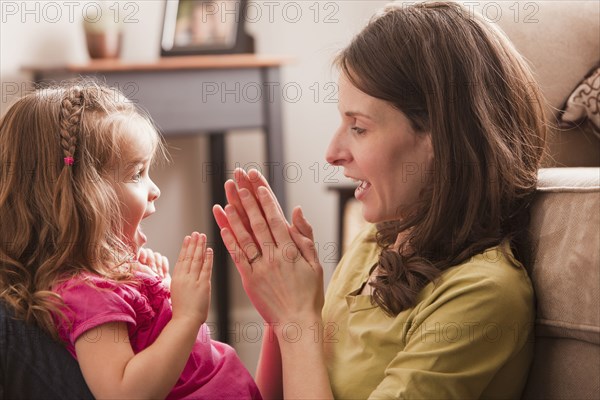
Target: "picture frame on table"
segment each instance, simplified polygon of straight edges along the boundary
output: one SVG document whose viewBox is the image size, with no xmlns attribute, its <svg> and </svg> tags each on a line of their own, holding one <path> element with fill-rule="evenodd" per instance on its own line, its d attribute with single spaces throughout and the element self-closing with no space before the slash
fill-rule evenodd
<svg viewBox="0 0 600 400">
<path fill-rule="evenodd" d="M 170 56 L 219 54 L 254 53 L 254 48 L 253 38 L 244 31 L 244 24 L 246 17 L 247 0 L 165 0 L 165 6 L 161 39 L 161 56 Z"/>
</svg>

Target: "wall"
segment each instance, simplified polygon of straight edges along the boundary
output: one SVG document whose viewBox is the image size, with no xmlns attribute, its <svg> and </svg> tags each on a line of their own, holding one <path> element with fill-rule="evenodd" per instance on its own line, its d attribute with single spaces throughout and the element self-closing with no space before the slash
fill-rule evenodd
<svg viewBox="0 0 600 400">
<path fill-rule="evenodd" d="M 293 56 L 294 62 L 282 68 L 282 85 L 299 90 L 286 92 L 283 110 L 286 161 L 300 167 L 301 176 L 288 176 L 288 206 L 301 205 L 313 226 L 323 259 L 331 253 L 330 243 L 336 242 L 337 211 L 335 195 L 327 191 L 325 181 L 342 179 L 341 171 L 328 169 L 324 161 L 325 149 L 339 119 L 335 102 L 335 73 L 330 66 L 332 56 L 358 32 L 370 16 L 386 1 L 252 1 L 246 28 L 255 36 L 257 53 Z M 511 1 L 469 3 L 504 28 L 531 60 L 544 86 L 551 91 L 552 103 L 557 106 L 580 75 L 589 68 L 589 60 L 600 53 L 598 18 L 599 3 L 595 1 L 556 1 L 521 2 Z M 14 97 L 26 92 L 31 77 L 21 67 L 84 62 L 88 59 L 82 27 L 82 13 L 89 1 L 54 2 L 1 0 L 0 51 L 0 82 L 2 86 L 0 113 L 4 112 Z M 201 138 L 176 138 L 168 140 L 174 163 L 167 168 L 159 168 L 153 172 L 163 195 L 157 204 L 158 212 L 145 225 L 151 247 L 175 259 L 183 235 L 193 230 L 208 231 L 211 216 L 208 201 L 208 184 L 200 179 L 201 161 L 206 159 L 205 141 Z M 162 0 L 122 1 L 120 5 L 138 21 L 124 24 L 125 34 L 121 58 L 125 61 L 150 61 L 158 58 L 163 4 Z M 252 329 L 260 319 L 247 302 L 236 273 L 230 287 L 234 302 L 232 339 L 250 370 L 254 370 L 258 349 Z M 262 162 L 262 137 L 259 132 L 233 132 L 228 138 L 230 167 Z M 578 40 L 589 41 L 588 53 L 582 56 L 575 46 Z M 324 264 L 329 278 L 334 266 L 332 261 Z M 552 57 L 541 43 L 552 43 Z M 556 80 L 559 73 L 569 75 L 567 80 Z M 54 6 L 62 12 L 59 18 Z"/>
</svg>

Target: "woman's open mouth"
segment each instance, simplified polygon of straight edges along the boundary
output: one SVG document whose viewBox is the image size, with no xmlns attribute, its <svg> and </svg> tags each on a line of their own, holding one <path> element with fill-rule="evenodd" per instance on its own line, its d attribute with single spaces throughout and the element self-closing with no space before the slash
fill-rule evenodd
<svg viewBox="0 0 600 400">
<path fill-rule="evenodd" d="M 356 200 L 360 200 L 365 197 L 367 193 L 371 186 L 370 182 L 363 180 L 358 181 L 360 182 L 359 186 L 355 189 L 355 193 L 354 193 Z"/>
</svg>

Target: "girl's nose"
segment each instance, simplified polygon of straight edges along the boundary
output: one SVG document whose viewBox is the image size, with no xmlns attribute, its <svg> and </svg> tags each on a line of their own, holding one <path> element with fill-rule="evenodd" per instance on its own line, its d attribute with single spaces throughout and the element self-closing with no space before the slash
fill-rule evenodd
<svg viewBox="0 0 600 400">
<path fill-rule="evenodd" d="M 156 184 L 152 181 L 151 182 L 151 188 L 149 192 L 149 201 L 153 201 L 157 200 L 160 196 L 161 193 L 160 190 Z"/>
</svg>

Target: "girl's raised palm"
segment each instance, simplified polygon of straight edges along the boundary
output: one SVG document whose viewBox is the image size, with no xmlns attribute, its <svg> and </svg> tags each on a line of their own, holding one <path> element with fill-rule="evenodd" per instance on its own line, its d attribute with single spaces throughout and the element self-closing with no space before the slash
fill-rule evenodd
<svg viewBox="0 0 600 400">
<path fill-rule="evenodd" d="M 195 232 L 190 236 L 185 237 L 171 280 L 171 295 L 173 314 L 173 318 L 187 318 L 197 322 L 199 326 L 206 321 L 210 304 L 211 290 L 211 276 L 213 261 L 213 250 L 206 247 L 206 235 Z"/>
</svg>

